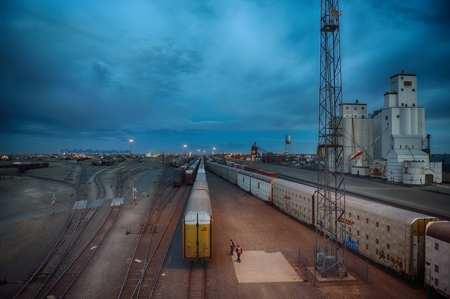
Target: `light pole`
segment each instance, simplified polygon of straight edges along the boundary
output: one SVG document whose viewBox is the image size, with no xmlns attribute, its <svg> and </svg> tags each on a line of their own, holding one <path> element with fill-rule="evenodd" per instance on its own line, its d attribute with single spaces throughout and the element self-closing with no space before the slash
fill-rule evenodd
<svg viewBox="0 0 450 299">
<path fill-rule="evenodd" d="M 214 146 L 213 149 L 212 156 L 214 156 L 214 152 L 216 148 Z"/>
<path fill-rule="evenodd" d="M 186 156 L 186 149 L 187 145 L 185 143 L 184 145 L 184 156 Z"/>
<path fill-rule="evenodd" d="M 129 140 L 130 144 L 130 155 L 132 155 L 132 147 L 133 139 L 131 139 Z"/>
</svg>

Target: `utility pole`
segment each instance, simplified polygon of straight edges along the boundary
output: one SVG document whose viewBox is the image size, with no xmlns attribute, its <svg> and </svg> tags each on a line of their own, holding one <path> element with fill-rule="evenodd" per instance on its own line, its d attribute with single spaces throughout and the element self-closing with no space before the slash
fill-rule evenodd
<svg viewBox="0 0 450 299">
<path fill-rule="evenodd" d="M 319 99 L 319 126 L 318 147 L 317 151 L 318 157 L 317 204 L 316 242 L 315 249 L 315 273 L 323 277 L 341 277 L 347 275 L 345 263 L 346 246 L 345 201 L 345 183 L 343 169 L 342 118 L 339 111 L 342 100 L 342 78 L 341 71 L 339 18 L 341 14 L 338 4 L 338 0 L 321 0 L 320 35 L 320 76 Z"/>
</svg>

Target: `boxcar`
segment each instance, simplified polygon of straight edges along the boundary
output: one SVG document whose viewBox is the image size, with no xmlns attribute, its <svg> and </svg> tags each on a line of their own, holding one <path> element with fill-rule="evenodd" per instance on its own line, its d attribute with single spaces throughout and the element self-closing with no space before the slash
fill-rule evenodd
<svg viewBox="0 0 450 299">
<path fill-rule="evenodd" d="M 199 164 L 199 160 L 195 160 L 191 166 L 186 171 L 185 179 L 187 185 L 193 185 L 195 181 L 195 177 L 196 177 Z"/>
<path fill-rule="evenodd" d="M 189 165 L 187 164 L 185 164 L 181 166 L 174 169 L 173 174 L 174 175 L 173 182 L 173 186 L 180 186 L 184 183 L 185 179 L 186 169 L 187 169 Z"/>
<path fill-rule="evenodd" d="M 272 177 L 267 176 L 255 173 L 254 172 L 251 176 L 250 181 L 250 193 L 254 195 L 256 197 L 266 202 L 272 202 L 272 185 L 276 179 Z"/>
<path fill-rule="evenodd" d="M 237 174 L 237 185 L 242 189 L 247 192 L 250 192 L 251 180 L 250 180 L 252 173 L 244 170 L 239 170 Z"/>
<path fill-rule="evenodd" d="M 314 207 L 316 188 L 311 187 L 288 181 L 281 179 L 276 179 L 273 184 L 273 191 L 272 200 L 273 204 L 286 213 L 309 225 L 315 225 L 315 212 Z"/>
<path fill-rule="evenodd" d="M 432 222 L 427 225 L 426 232 L 425 247 L 426 245 L 425 254 L 425 278 L 424 282 L 426 287 L 433 289 L 445 297 L 450 298 L 450 221 L 440 221 L 438 222 Z"/>
<path fill-rule="evenodd" d="M 349 196 L 346 196 L 346 211 L 345 218 L 341 217 L 341 221 L 346 223 L 346 239 L 341 237 L 341 241 L 346 243 L 348 247 L 371 259 L 371 260 L 383 265 L 413 280 L 418 280 L 423 279 L 425 250 L 425 232 L 427 224 L 438 220 L 437 218 L 418 213 L 405 210 Z"/>
</svg>

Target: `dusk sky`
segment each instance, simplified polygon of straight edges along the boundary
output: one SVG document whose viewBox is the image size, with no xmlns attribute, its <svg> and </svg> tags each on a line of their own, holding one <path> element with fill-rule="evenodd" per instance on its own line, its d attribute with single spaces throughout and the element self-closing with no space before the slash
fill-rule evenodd
<svg viewBox="0 0 450 299">
<path fill-rule="evenodd" d="M 0 53 L 1 81 L 0 153 L 60 153 L 63 149 L 128 150 L 133 139 L 133 153 L 184 153 L 183 144 L 187 144 L 187 152 L 211 152 L 214 146 L 217 152 L 232 152 L 249 153 L 254 141 L 264 150 L 279 153 L 284 152 L 286 134 L 291 136 L 292 153 L 314 153 L 318 142 L 318 112 L 320 17 L 320 1 L 227 0 L 143 1 L 90 0 L 66 1 L 4 0 L 0 2 L 1 24 Z M 389 91 L 389 78 L 403 71 L 417 75 L 418 106 L 425 107 L 426 122 L 425 133 L 431 135 L 431 153 L 450 153 L 450 2 L 446 0 L 379 1 L 341 0 L 339 4 L 343 14 L 340 19 L 343 103 L 366 103 L 369 113 L 382 108 L 384 92 Z"/>
</svg>

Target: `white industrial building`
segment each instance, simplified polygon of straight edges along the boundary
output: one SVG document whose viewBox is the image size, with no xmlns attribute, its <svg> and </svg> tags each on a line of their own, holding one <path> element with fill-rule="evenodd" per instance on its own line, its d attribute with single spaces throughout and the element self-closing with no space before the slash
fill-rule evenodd
<svg viewBox="0 0 450 299">
<path fill-rule="evenodd" d="M 421 150 L 424 148 L 425 136 L 425 108 L 417 106 L 417 77 L 413 74 L 405 74 L 403 73 L 390 77 L 390 91 L 385 93 L 384 98 L 384 105 L 383 109 L 376 111 L 373 117 L 373 130 L 374 138 L 381 136 L 374 143 L 373 149 L 374 159 L 378 160 L 381 159 L 386 160 L 389 153 L 393 150 L 400 149 Z M 405 136 L 409 138 L 401 138 Z"/>
<path fill-rule="evenodd" d="M 442 169 L 439 162 L 429 162 L 429 154 L 423 150 L 425 146 L 425 108 L 417 106 L 417 78 L 415 74 L 408 74 L 402 73 L 390 77 L 390 91 L 384 94 L 384 107 L 374 112 L 372 116 L 368 117 L 366 104 L 341 104 L 341 112 L 343 124 L 343 138 L 344 172 L 361 175 L 368 175 L 381 177 L 390 181 L 413 185 L 423 185 L 427 183 L 442 183 Z M 350 162 L 350 158 L 361 149 L 362 155 Z"/>
<path fill-rule="evenodd" d="M 374 160 L 382 161 L 386 161 L 385 172 L 381 175 L 389 181 L 413 185 L 423 185 L 427 183 L 442 183 L 442 170 L 439 166 L 429 163 L 429 154 L 424 151 L 425 145 L 425 108 L 417 106 L 417 78 L 415 74 L 406 74 L 404 72 L 390 77 L 390 91 L 385 93 L 384 98 L 384 108 L 374 113 L 373 120 L 374 145 L 373 156 Z"/>
<path fill-rule="evenodd" d="M 360 104 L 357 99 L 356 103 L 348 104 L 350 103 L 341 104 L 340 109 L 340 115 L 342 115 L 342 126 L 343 130 L 342 137 L 344 164 L 343 172 L 358 175 L 369 176 L 369 165 L 372 155 L 372 147 L 370 146 L 372 143 L 372 119 L 368 117 L 367 108 L 367 104 Z M 361 149 L 362 153 L 357 159 L 350 161 L 351 157 Z"/>
</svg>

